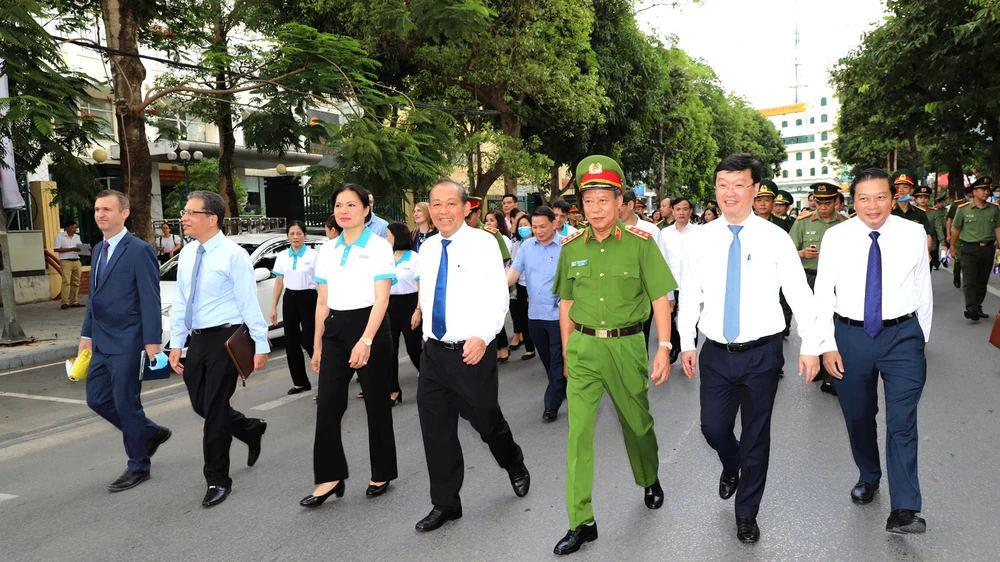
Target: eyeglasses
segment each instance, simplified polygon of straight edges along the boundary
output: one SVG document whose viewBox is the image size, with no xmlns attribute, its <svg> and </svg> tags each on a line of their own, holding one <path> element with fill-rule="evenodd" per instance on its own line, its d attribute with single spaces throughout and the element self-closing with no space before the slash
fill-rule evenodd
<svg viewBox="0 0 1000 562">
<path fill-rule="evenodd" d="M 180 214 L 182 217 L 188 215 L 214 215 L 214 213 L 205 211 L 200 211 L 181 209 Z"/>
<path fill-rule="evenodd" d="M 732 189 L 737 191 L 747 189 L 753 189 L 756 184 L 743 185 L 741 184 L 737 184 L 733 185 L 717 185 L 716 188 L 717 191 L 727 191 Z"/>
</svg>

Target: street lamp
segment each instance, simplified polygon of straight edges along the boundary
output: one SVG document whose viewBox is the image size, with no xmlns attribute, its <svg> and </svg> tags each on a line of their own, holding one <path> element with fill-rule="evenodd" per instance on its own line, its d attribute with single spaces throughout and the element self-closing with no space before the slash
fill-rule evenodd
<svg viewBox="0 0 1000 562">
<path fill-rule="evenodd" d="M 176 161 L 179 157 L 180 163 L 184 168 L 185 180 L 185 184 L 184 188 L 183 199 L 179 198 L 181 205 L 190 191 L 189 180 L 189 173 L 188 169 L 192 161 L 197 162 L 203 158 L 204 154 L 200 151 L 189 152 L 190 144 L 185 141 L 179 141 L 177 150 L 166 153 L 169 161 Z"/>
</svg>

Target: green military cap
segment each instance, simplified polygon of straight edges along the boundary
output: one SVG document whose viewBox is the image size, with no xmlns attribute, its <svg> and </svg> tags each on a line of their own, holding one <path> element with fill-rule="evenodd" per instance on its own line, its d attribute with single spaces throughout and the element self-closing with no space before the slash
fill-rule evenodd
<svg viewBox="0 0 1000 562">
<path fill-rule="evenodd" d="M 969 189 L 983 188 L 992 191 L 993 187 L 992 182 L 992 178 L 989 176 L 984 176 L 979 178 L 971 185 Z"/>
<path fill-rule="evenodd" d="M 777 186 L 773 181 L 766 179 L 760 181 L 760 186 L 755 196 L 756 197 L 767 196 L 776 197 L 778 190 Z"/>
<path fill-rule="evenodd" d="M 623 195 L 624 173 L 619 164 L 612 158 L 601 155 L 593 155 L 585 158 L 577 165 L 576 176 L 580 191 L 595 189 L 608 189 L 616 191 L 618 195 Z"/>
<path fill-rule="evenodd" d="M 912 186 L 916 185 L 916 173 L 909 169 L 903 169 L 898 170 L 892 174 L 892 185 L 903 184 L 908 184 Z"/>
<path fill-rule="evenodd" d="M 812 189 L 814 198 L 819 199 L 824 199 L 836 197 L 839 193 L 839 188 L 837 185 L 827 182 L 818 182 L 811 185 L 809 189 Z"/>
<path fill-rule="evenodd" d="M 932 197 L 933 195 L 933 190 L 928 186 L 924 185 L 920 185 L 916 187 L 913 195 L 916 196 L 927 195 L 925 196 Z"/>
<path fill-rule="evenodd" d="M 789 191 L 782 190 L 778 190 L 777 195 L 775 199 L 775 204 L 782 204 L 791 205 L 793 201 L 793 198 Z"/>
<path fill-rule="evenodd" d="M 936 201 L 940 201 L 945 200 L 949 197 L 949 194 L 947 190 L 943 190 L 938 196 L 936 200 Z"/>
</svg>

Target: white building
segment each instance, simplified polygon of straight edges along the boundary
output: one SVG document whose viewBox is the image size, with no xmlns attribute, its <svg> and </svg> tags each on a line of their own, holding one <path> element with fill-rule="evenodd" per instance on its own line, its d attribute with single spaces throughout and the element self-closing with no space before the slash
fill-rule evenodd
<svg viewBox="0 0 1000 562">
<path fill-rule="evenodd" d="M 822 181 L 842 185 L 842 171 L 831 147 L 835 134 L 834 128 L 839 112 L 839 102 L 833 94 L 824 94 L 809 102 L 771 108 L 761 109 L 760 113 L 771 121 L 779 132 L 786 147 L 786 159 L 779 174 L 773 179 L 779 188 L 790 192 L 795 200 L 794 207 L 808 208 L 809 185 Z"/>
</svg>

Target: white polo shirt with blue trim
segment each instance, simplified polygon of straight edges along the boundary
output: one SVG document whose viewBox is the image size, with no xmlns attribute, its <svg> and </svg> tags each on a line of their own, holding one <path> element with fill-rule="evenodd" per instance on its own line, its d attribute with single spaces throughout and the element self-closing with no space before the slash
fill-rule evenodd
<svg viewBox="0 0 1000 562">
<path fill-rule="evenodd" d="M 330 309 L 343 311 L 360 309 L 373 306 L 375 302 L 375 282 L 384 279 L 389 279 L 396 283 L 395 261 L 392 246 L 384 238 L 373 236 L 371 231 L 366 227 L 357 240 L 350 244 L 345 244 L 343 233 L 338 238 L 325 243 L 320 249 L 314 279 L 318 283 L 327 285 L 327 304 Z"/>
</svg>

